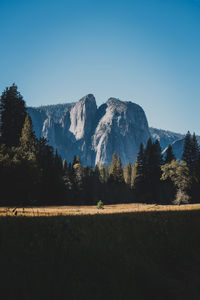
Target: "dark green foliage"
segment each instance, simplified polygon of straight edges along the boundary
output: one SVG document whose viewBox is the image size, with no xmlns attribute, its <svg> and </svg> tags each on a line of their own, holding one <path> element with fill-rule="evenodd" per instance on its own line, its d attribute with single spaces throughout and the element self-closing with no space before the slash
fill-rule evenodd
<svg viewBox="0 0 200 300">
<path fill-rule="evenodd" d="M 172 145 L 170 144 L 167 149 L 166 151 L 165 164 L 167 163 L 171 163 L 172 160 L 176 160 L 176 158 L 174 154 L 172 149 Z"/>
<path fill-rule="evenodd" d="M 173 160 L 172 162 L 163 166 L 162 167 L 162 175 L 161 180 L 166 180 L 170 179 L 171 181 L 174 185 L 176 189 L 176 195 L 175 204 L 185 203 L 187 198 L 187 202 L 189 202 L 190 198 L 188 194 L 188 192 L 191 186 L 192 180 L 191 178 L 189 169 L 186 163 L 187 162 L 182 161 L 180 164 L 177 160 Z"/>
<path fill-rule="evenodd" d="M 113 154 L 113 158 L 109 168 L 109 172 L 111 180 L 115 180 L 113 181 L 120 183 L 118 184 L 124 183 L 123 170 L 123 169 L 120 157 L 115 153 Z"/>
<path fill-rule="evenodd" d="M 108 194 L 110 199 L 110 202 L 117 203 L 121 201 L 126 193 L 124 177 L 122 164 L 121 161 L 120 156 L 116 156 L 118 155 L 115 153 L 113 154 L 113 158 L 109 168 L 109 177 L 107 183 Z"/>
<path fill-rule="evenodd" d="M 145 182 L 145 175 L 144 154 L 144 148 L 142 143 L 141 143 L 139 152 L 137 157 L 136 162 L 133 167 L 132 172 L 132 179 L 131 177 L 132 184 L 131 184 L 134 189 L 138 195 L 139 193 L 140 195 L 141 189 L 143 189 Z"/>
<path fill-rule="evenodd" d="M 191 140 L 191 164 L 192 162 L 191 167 L 191 171 L 194 172 L 195 172 L 196 165 L 199 157 L 199 148 L 197 140 L 195 133 L 194 133 Z"/>
<path fill-rule="evenodd" d="M 119 155 L 117 160 L 116 167 L 116 171 L 115 178 L 118 183 L 122 184 L 124 183 L 123 170 L 123 169 L 122 165 L 121 160 Z"/>
<path fill-rule="evenodd" d="M 63 161 L 63 171 L 66 172 L 68 168 L 67 167 L 67 162 L 65 158 Z"/>
<path fill-rule="evenodd" d="M 160 202 L 160 188 L 161 166 L 163 163 L 160 144 L 157 140 L 153 143 L 151 139 L 148 139 L 147 145 L 145 149 L 143 149 L 143 145 L 141 144 L 137 159 L 134 168 L 134 172 L 133 187 L 139 200 L 143 202 Z"/>
<path fill-rule="evenodd" d="M 109 167 L 109 175 L 115 177 L 117 172 L 117 155 L 115 151 L 113 154 L 112 161 Z"/>
<path fill-rule="evenodd" d="M 22 97 L 18 91 L 17 87 L 14 83 L 11 87 L 5 89 L 0 99 L 0 113 L 1 117 L 0 128 L 0 133 L 1 137 L 0 139 L 1 143 L 5 144 L 8 146 L 18 146 L 19 144 L 20 138 L 26 115 L 26 112 L 25 103 Z"/>
<path fill-rule="evenodd" d="M 182 160 L 186 162 L 190 170 L 192 170 L 193 166 L 194 166 L 194 162 L 193 157 L 195 154 L 195 137 L 192 137 L 189 131 L 188 132 L 185 137 L 184 142 L 184 148 L 182 156 Z"/>
<path fill-rule="evenodd" d="M 200 185 L 200 173 L 199 169 L 200 165 L 199 158 L 199 150 L 198 143 L 194 132 L 193 136 L 192 137 L 189 131 L 185 137 L 184 144 L 184 149 L 182 158 L 186 163 L 189 169 L 189 176 L 191 183 L 191 187 L 189 191 L 188 190 L 190 197 L 191 195 L 192 202 L 196 202 L 199 201 Z"/>
</svg>

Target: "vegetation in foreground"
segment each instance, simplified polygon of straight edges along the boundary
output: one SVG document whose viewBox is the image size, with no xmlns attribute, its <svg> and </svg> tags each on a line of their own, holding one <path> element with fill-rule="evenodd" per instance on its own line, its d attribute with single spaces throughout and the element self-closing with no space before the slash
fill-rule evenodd
<svg viewBox="0 0 200 300">
<path fill-rule="evenodd" d="M 4 295 L 4 299 L 68 299 L 72 300 L 83 299 L 154 299 L 199 299 L 200 291 L 199 281 L 200 273 L 200 260 L 199 256 L 200 246 L 200 210 L 195 211 L 145 212 L 106 215 L 101 214 L 82 216 L 36 217 L 32 218 L 20 217 L 0 217 L 0 253 L 1 295 Z"/>
<path fill-rule="evenodd" d="M 170 204 L 193 203 L 199 202 L 200 184 L 200 155 L 196 137 L 188 132 L 186 136 L 182 161 L 178 162 L 173 154 L 171 145 L 167 149 L 167 155 L 163 158 L 159 141 L 148 140 L 146 147 L 141 144 L 136 163 L 132 166 L 129 162 L 123 169 L 120 157 L 114 152 L 113 159 L 109 167 L 103 165 L 93 168 L 82 166 L 78 156 L 74 156 L 73 164 L 62 160 L 57 151 L 52 148 L 44 138 L 37 138 L 33 130 L 32 121 L 26 110 L 25 103 L 15 84 L 3 91 L 0 101 L 0 112 L 1 116 L 0 129 L 0 172 L 1 194 L 0 205 L 10 206 L 49 205 L 96 205 L 101 200 L 104 204 L 140 202 L 145 203 Z"/>
</svg>

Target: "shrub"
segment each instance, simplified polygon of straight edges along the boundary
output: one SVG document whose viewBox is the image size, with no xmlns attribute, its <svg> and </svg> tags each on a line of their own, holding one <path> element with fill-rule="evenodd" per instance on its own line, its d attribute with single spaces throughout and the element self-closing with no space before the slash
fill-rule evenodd
<svg viewBox="0 0 200 300">
<path fill-rule="evenodd" d="M 97 202 L 97 209 L 104 209 L 104 205 L 102 201 L 101 200 Z"/>
</svg>

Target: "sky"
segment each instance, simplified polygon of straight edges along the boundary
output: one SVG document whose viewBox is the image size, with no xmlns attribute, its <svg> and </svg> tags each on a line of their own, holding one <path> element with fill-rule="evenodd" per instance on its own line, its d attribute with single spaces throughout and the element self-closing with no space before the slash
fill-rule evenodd
<svg viewBox="0 0 200 300">
<path fill-rule="evenodd" d="M 0 93 L 15 81 L 28 106 L 73 102 L 77 101 L 88 93 L 93 93 L 99 106 L 109 98 L 115 97 L 125 101 L 131 101 L 137 103 L 144 109 L 150 126 L 182 133 L 190 131 L 200 135 L 200 1 L 195 0 L 72 0 L 28 0 L 0 0 Z"/>
</svg>

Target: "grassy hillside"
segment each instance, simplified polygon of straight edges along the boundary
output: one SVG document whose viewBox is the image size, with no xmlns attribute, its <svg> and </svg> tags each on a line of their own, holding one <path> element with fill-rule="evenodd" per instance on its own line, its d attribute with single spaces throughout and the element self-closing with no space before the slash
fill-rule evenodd
<svg viewBox="0 0 200 300">
<path fill-rule="evenodd" d="M 71 300 L 80 299 L 172 299 L 200 299 L 200 210 L 191 211 L 158 211 L 112 214 L 79 215 L 46 217 L 0 217 L 0 254 L 1 294 L 6 296 L 2 299 L 67 299 Z"/>
</svg>

